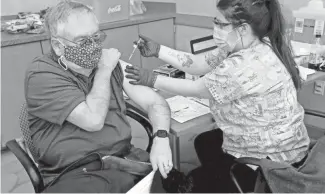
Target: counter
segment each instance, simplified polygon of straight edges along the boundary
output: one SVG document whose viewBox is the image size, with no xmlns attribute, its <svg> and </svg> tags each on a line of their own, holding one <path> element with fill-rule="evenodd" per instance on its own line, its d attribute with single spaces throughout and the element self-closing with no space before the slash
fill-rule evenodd
<svg viewBox="0 0 325 194">
<path fill-rule="evenodd" d="M 101 30 L 105 30 L 133 25 L 137 25 L 139 24 L 157 21 L 176 17 L 176 5 L 173 3 L 162 3 L 144 2 L 147 9 L 146 13 L 140 15 L 130 16 L 129 20 L 124 20 L 115 22 L 101 23 L 100 28 Z M 41 34 L 10 34 L 6 32 L 1 32 L 1 47 L 10 46 L 20 44 L 33 42 L 38 41 L 46 40 L 50 37 L 45 33 Z"/>
</svg>

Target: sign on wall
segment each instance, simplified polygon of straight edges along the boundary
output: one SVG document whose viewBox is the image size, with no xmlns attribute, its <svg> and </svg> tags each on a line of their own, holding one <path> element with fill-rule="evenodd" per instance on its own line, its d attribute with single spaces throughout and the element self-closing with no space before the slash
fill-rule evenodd
<svg viewBox="0 0 325 194">
<path fill-rule="evenodd" d="M 304 23 L 304 19 L 302 18 L 296 18 L 295 27 L 295 32 L 299 33 L 303 33 Z"/>
<path fill-rule="evenodd" d="M 324 31 L 324 21 L 320 20 L 316 20 L 315 23 L 314 31 L 314 35 L 321 34 L 319 35 L 323 35 Z"/>
</svg>

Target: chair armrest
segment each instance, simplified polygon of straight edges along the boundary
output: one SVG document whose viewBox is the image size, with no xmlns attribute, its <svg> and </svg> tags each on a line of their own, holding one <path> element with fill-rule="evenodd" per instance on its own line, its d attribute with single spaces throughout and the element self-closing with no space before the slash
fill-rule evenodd
<svg viewBox="0 0 325 194">
<path fill-rule="evenodd" d="M 33 185 L 35 192 L 38 193 L 42 192 L 44 188 L 44 183 L 41 175 L 37 167 L 33 161 L 28 155 L 20 146 L 16 141 L 17 140 L 10 140 L 10 141 L 6 143 L 6 145 L 10 151 L 14 154 L 23 166 L 29 177 Z"/>
<path fill-rule="evenodd" d="M 149 138 L 149 142 L 147 147 L 146 150 L 146 151 L 150 153 L 153 142 L 153 128 L 150 122 L 146 116 L 145 116 L 143 112 L 141 112 L 133 107 L 133 106 L 128 103 L 127 104 L 127 108 L 126 115 L 137 121 L 137 122 L 141 124 L 146 131 Z"/>
</svg>

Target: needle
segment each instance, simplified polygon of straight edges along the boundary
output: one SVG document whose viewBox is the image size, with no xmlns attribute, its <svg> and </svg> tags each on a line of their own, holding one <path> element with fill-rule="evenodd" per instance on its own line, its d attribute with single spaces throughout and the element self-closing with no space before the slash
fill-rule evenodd
<svg viewBox="0 0 325 194">
<path fill-rule="evenodd" d="M 141 39 L 141 38 L 137 41 L 136 45 L 134 44 L 133 46 L 134 48 L 129 58 L 129 62 L 130 61 L 137 48 L 139 43 L 140 43 Z"/>
</svg>

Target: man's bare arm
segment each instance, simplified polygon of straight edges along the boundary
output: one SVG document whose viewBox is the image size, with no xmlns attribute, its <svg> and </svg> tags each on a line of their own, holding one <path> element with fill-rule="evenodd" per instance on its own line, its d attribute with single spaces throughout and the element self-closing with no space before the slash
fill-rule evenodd
<svg viewBox="0 0 325 194">
<path fill-rule="evenodd" d="M 204 75 L 209 72 L 213 69 L 218 65 L 227 57 L 228 53 L 227 51 L 218 48 L 214 50 L 209 52 L 205 55 L 197 55 L 197 56 L 192 54 L 180 51 L 175 50 L 162 45 L 161 46 L 159 56 L 160 59 L 173 66 L 176 68 L 181 70 L 192 75 Z"/>
<path fill-rule="evenodd" d="M 110 73 L 99 72 L 95 75 L 93 87 L 90 92 L 87 96 L 85 101 L 79 104 L 70 114 L 67 119 L 70 122 L 74 124 L 87 131 L 92 132 L 101 130 L 104 124 L 104 121 L 106 117 L 109 105 L 110 97 L 111 93 L 110 88 Z"/>
<path fill-rule="evenodd" d="M 104 122 L 108 111 L 111 93 L 110 88 L 110 81 L 111 75 L 118 61 L 120 54 L 116 49 L 104 49 L 103 51 L 102 60 L 96 73 L 91 91 L 86 97 L 86 101 L 79 104 L 70 114 L 67 119 L 70 122 L 89 132 L 99 131 L 103 128 Z"/>
<path fill-rule="evenodd" d="M 133 85 L 129 83 L 130 80 L 124 77 L 123 88 L 125 92 L 129 97 L 132 100 L 148 113 L 149 120 L 150 120 L 153 126 L 154 131 L 161 130 L 165 130 L 169 131 L 170 125 L 170 117 L 171 115 L 169 106 L 165 99 L 157 93 L 151 89 L 145 86 L 137 85 Z M 127 63 L 121 61 L 121 65 L 124 73 L 124 71 L 127 64 Z"/>
</svg>

